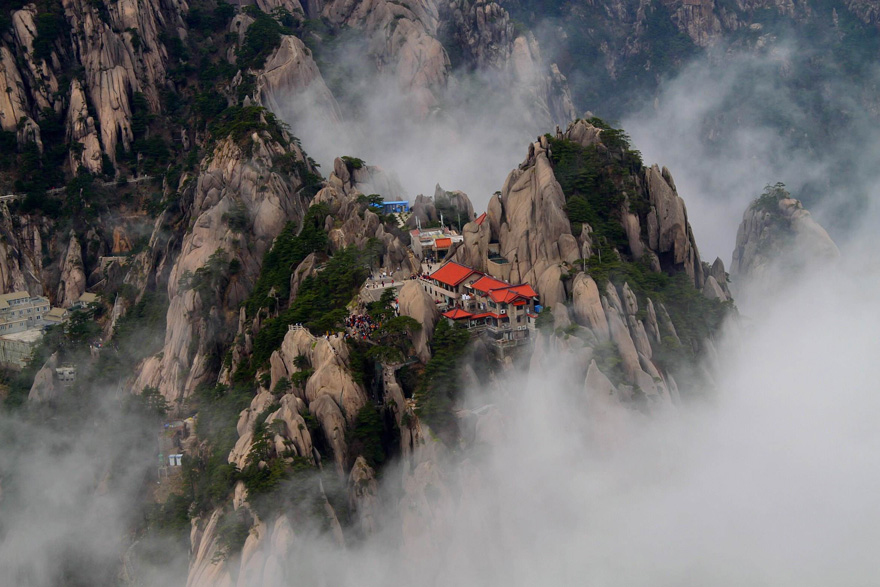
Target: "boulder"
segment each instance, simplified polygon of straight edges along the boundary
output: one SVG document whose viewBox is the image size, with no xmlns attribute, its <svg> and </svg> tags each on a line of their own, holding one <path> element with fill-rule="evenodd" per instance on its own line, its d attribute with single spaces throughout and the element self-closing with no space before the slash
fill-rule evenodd
<svg viewBox="0 0 880 587">
<path fill-rule="evenodd" d="M 776 281 L 791 278 L 804 268 L 816 266 L 837 259 L 841 252 L 825 230 L 817 223 L 799 201 L 790 197 L 782 186 L 777 186 L 750 205 L 745 212 L 737 233 L 737 239 L 731 266 L 731 275 L 736 285 L 743 285 L 750 282 L 762 292 L 768 293 L 774 289 Z"/>
<path fill-rule="evenodd" d="M 309 412 L 319 421 L 327 443 L 331 447 L 337 471 L 343 475 L 347 458 L 347 446 L 346 435 L 347 423 L 339 407 L 333 400 L 330 395 L 321 395 L 309 404 Z"/>
<path fill-rule="evenodd" d="M 433 335 L 434 328 L 440 316 L 440 313 L 431 297 L 422 287 L 418 280 L 410 280 L 405 282 L 398 295 L 399 311 L 400 315 L 406 315 L 418 321 L 422 326 L 421 330 L 414 336 L 414 344 L 417 355 L 424 362 L 430 359 L 431 353 L 428 345 Z"/>
<path fill-rule="evenodd" d="M 448 225 L 456 221 L 460 216 L 460 221 L 469 222 L 475 218 L 474 209 L 469 197 L 464 192 L 458 191 L 445 191 L 438 183 L 435 188 L 434 199 L 434 204 L 437 209 L 451 211 L 457 215 L 457 217 L 446 217 L 444 222 Z"/>
<path fill-rule="evenodd" d="M 541 274 L 535 284 L 535 290 L 540 293 L 540 297 L 541 301 L 544 306 L 553 308 L 561 303 L 565 302 L 567 298 L 564 285 L 562 281 L 562 268 L 558 263 L 547 267 Z"/>
<path fill-rule="evenodd" d="M 601 341 L 607 341 L 609 337 L 609 328 L 608 323 L 596 283 L 591 277 L 581 272 L 575 277 L 572 292 L 572 312 L 577 323 L 590 328 Z"/>
<path fill-rule="evenodd" d="M 60 391 L 60 387 L 55 379 L 55 370 L 58 366 L 58 353 L 54 352 L 36 374 L 28 395 L 28 402 L 35 403 L 48 402 L 54 400 Z"/>
</svg>

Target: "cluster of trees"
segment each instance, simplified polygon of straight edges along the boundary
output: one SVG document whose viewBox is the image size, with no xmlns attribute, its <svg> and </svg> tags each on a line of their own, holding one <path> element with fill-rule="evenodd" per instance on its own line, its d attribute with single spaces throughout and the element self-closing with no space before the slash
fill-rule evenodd
<svg viewBox="0 0 880 587">
<path fill-rule="evenodd" d="M 624 200 L 624 191 L 630 194 L 630 206 L 635 213 L 644 212 L 643 208 L 646 203 L 635 185 L 635 178 L 642 168 L 641 156 L 639 152 L 632 149 L 627 135 L 620 129 L 612 128 L 599 118 L 593 118 L 588 121 L 603 130 L 601 136 L 602 144 L 585 147 L 567 139 L 558 139 L 546 134 L 550 145 L 550 158 L 554 168 L 554 173 L 566 197 L 566 212 L 572 225 L 572 233 L 579 234 L 582 224 L 587 223 L 593 228 L 594 234 L 614 244 L 618 248 L 626 250 L 628 242 L 620 221 L 620 210 Z"/>
<path fill-rule="evenodd" d="M 461 361 L 470 338 L 469 332 L 463 325 L 456 323 L 452 325 L 446 320 L 441 319 L 438 323 L 431 343 L 432 355 L 425 368 L 414 396 L 416 403 L 416 414 L 445 440 L 449 440 L 457 434 L 457 429 L 452 411 L 453 404 L 460 394 L 459 376 Z"/>
</svg>

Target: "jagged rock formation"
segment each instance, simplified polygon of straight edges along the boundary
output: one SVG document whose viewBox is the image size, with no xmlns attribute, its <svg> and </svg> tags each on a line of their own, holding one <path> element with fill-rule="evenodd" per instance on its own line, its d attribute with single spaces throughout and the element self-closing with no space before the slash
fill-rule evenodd
<svg viewBox="0 0 880 587">
<path fill-rule="evenodd" d="M 342 117 L 333 94 L 327 87 L 309 50 L 300 39 L 285 34 L 280 45 L 267 60 L 263 69 L 257 77 L 257 89 L 258 101 L 264 106 L 288 120 L 299 120 L 304 117 L 320 119 L 338 125 Z"/>
<path fill-rule="evenodd" d="M 446 48 L 440 39 L 448 39 L 463 50 L 468 67 L 484 67 L 496 73 L 512 91 L 533 109 L 534 122 L 543 125 L 572 118 L 575 113 L 566 79 L 555 66 L 544 63 L 537 40 L 531 35 L 515 35 L 507 13 L 498 3 L 481 0 L 461 0 L 447 4 L 424 0 L 405 0 L 401 2 L 382 0 L 358 3 L 347 0 L 337 0 L 324 5 L 323 16 L 334 24 L 363 31 L 369 40 L 368 49 L 372 57 L 392 74 L 399 87 L 410 100 L 413 114 L 423 118 L 442 105 L 441 96 L 454 76 L 453 65 Z"/>
<path fill-rule="evenodd" d="M 418 272 L 418 262 L 408 253 L 407 244 L 401 240 L 400 235 L 389 232 L 379 219 L 376 213 L 368 209 L 361 212 L 362 205 L 358 199 L 365 195 L 363 188 L 384 190 L 379 195 L 392 194 L 397 198 L 402 191 L 394 177 L 386 174 L 378 167 L 359 164 L 347 163 L 338 157 L 334 163 L 334 171 L 327 180 L 326 185 L 316 196 L 313 203 L 327 204 L 330 213 L 326 220 L 326 229 L 330 239 L 332 252 L 354 245 L 362 250 L 372 242 L 381 244 L 380 266 L 406 276 Z"/>
<path fill-rule="evenodd" d="M 346 464 L 347 454 L 345 434 L 346 424 L 353 422 L 359 409 L 365 405 L 367 398 L 364 389 L 354 382 L 348 369 L 348 349 L 342 337 L 316 338 L 303 329 L 288 331 L 281 348 L 270 357 L 272 389 L 281 378 L 287 377 L 300 370 L 296 365 L 296 357 L 305 357 L 313 372 L 304 386 L 292 391 L 319 421 L 336 458 L 337 466 L 341 472 Z"/>
<path fill-rule="evenodd" d="M 467 194 L 459 190 L 451 191 L 446 191 L 437 183 L 433 199 L 435 207 L 439 213 L 443 213 L 449 216 L 454 213 L 455 217 L 449 217 L 445 218 L 445 223 L 451 223 L 457 221 L 458 217 L 466 221 L 472 220 L 475 216 L 473 206 Z"/>
<path fill-rule="evenodd" d="M 529 155 L 520 167 L 508 175 L 501 193 L 491 199 L 488 208 L 488 221 L 493 241 L 499 242 L 501 255 L 511 262 L 511 282 L 540 283 L 544 272 L 552 266 L 564 260 L 572 262 L 581 257 L 576 239 L 572 235 L 568 220 L 564 210 L 565 197 L 554 175 L 548 158 L 546 138 L 529 146 Z"/>
<path fill-rule="evenodd" d="M 251 154 L 247 156 L 241 146 L 228 139 L 218 144 L 210 161 L 206 161 L 194 191 L 194 201 L 188 213 L 192 228 L 184 237 L 179 255 L 171 268 L 168 285 L 169 305 L 165 344 L 161 356 L 150 357 L 142 367 L 133 389 L 156 386 L 167 399 L 176 401 L 190 394 L 196 385 L 212 374 L 210 345 L 217 344 L 225 324 L 232 319 L 229 315 L 249 294 L 248 284 L 255 282 L 265 252 L 287 222 L 300 220 L 305 212 L 305 199 L 296 193 L 302 184 L 298 177 L 286 177 L 273 170 L 273 157 L 290 154 L 303 161 L 303 153 L 293 144 L 283 146 L 264 133 L 249 137 Z M 216 279 L 229 279 L 225 291 L 213 291 Z M 231 276 L 229 268 L 233 259 L 237 261 L 237 270 Z M 200 285 L 208 285 L 207 296 L 199 292 Z M 240 237 L 245 233 L 249 235 L 247 242 Z"/>
<path fill-rule="evenodd" d="M 475 218 L 473 206 L 467 194 L 458 190 L 454 191 L 446 191 L 437 183 L 433 197 L 429 197 L 421 194 L 417 195 L 411 207 L 411 214 L 407 221 L 407 228 L 425 227 L 432 223 L 441 222 L 441 215 L 443 215 L 442 222 L 444 226 L 456 225 L 460 219 L 463 224 Z"/>
<path fill-rule="evenodd" d="M 791 274 L 801 268 L 822 264 L 837 258 L 840 254 L 836 245 L 825 230 L 817 223 L 799 201 L 791 197 L 780 184 L 768 189 L 762 196 L 750 204 L 738 229 L 736 246 L 732 256 L 731 277 L 740 288 L 750 282 L 758 283 L 767 282 L 777 273 L 775 269 L 783 269 L 782 274 Z"/>
<path fill-rule="evenodd" d="M 43 232 L 47 227 L 47 222 L 28 216 L 12 216 L 7 206 L 0 206 L 0 278 L 0 289 L 4 293 L 15 291 L 27 291 L 34 295 L 42 295 L 44 292 L 42 275 L 43 271 Z"/>
<path fill-rule="evenodd" d="M 499 254 L 511 263 L 511 281 L 535 283 L 540 294 L 543 289 L 556 287 L 556 267 L 561 263 L 571 264 L 579 258 L 588 258 L 592 253 L 591 227 L 585 224 L 580 234 L 574 236 L 565 210 L 566 197 L 554 174 L 553 165 L 548 156 L 551 141 L 545 136 L 530 145 L 527 159 L 509 175 L 501 192 L 489 201 L 487 222 L 490 232 L 490 242 L 498 244 Z M 678 196 L 670 172 L 655 165 L 648 168 L 643 167 L 632 178 L 637 192 L 629 196 L 646 202 L 646 211 L 636 215 L 626 203 L 620 210 L 620 222 L 628 238 L 631 255 L 637 260 L 647 255 L 654 269 L 672 272 L 684 271 L 698 288 L 702 288 L 706 279 L 683 200 Z M 574 142 L 584 147 L 606 148 L 601 141 L 601 130 L 582 119 L 570 125 L 565 133 L 557 132 L 557 139 Z M 469 250 L 458 252 L 458 259 L 478 258 L 479 238 L 470 238 L 463 246 Z M 474 222 L 465 227 L 464 233 L 479 233 L 480 227 Z"/>
<path fill-rule="evenodd" d="M 84 293 L 86 285 L 86 276 L 84 271 L 82 249 L 75 234 L 71 232 L 67 249 L 61 268 L 61 274 L 58 292 L 56 296 L 56 303 L 62 307 L 70 307 Z"/>
<path fill-rule="evenodd" d="M 396 176 L 392 173 L 387 172 L 378 166 L 368 165 L 358 160 L 343 158 L 337 158 L 334 162 L 334 169 L 327 181 L 330 185 L 339 189 L 346 193 L 352 193 L 356 191 L 361 194 L 368 195 L 377 194 L 390 201 L 406 199 L 404 190 Z"/>
<path fill-rule="evenodd" d="M 653 404 L 667 404 L 677 396 L 677 387 L 653 358 L 665 344 L 681 345 L 667 309 L 644 294 L 637 295 L 626 281 L 616 286 L 607 281 L 601 288 L 580 260 L 592 257 L 596 248 L 593 228 L 584 222 L 578 235 L 573 235 L 567 211 L 567 197 L 554 172 L 553 145 L 573 144 L 596 151 L 597 156 L 619 157 L 603 141 L 603 129 L 581 119 L 552 139 L 545 136 L 530 145 L 527 159 L 507 177 L 503 190 L 490 201 L 485 222 L 470 222 L 462 231 L 468 236 L 455 253 L 455 259 L 462 261 L 485 257 L 484 241 L 511 264 L 511 282 L 529 282 L 541 295 L 543 305 L 552 307 L 554 328 L 567 333 L 571 328 L 590 350 L 613 345 L 621 370 L 614 393 L 618 397 L 633 398 L 633 390 Z M 627 176 L 622 207 L 611 216 L 627 239 L 618 249 L 605 252 L 621 260 L 645 264 L 651 271 L 685 275 L 695 294 L 722 303 L 731 299 L 723 264 L 719 259 L 710 267 L 702 263 L 684 207 L 668 169 L 638 165 Z M 609 364 L 599 364 L 596 369 L 609 369 Z"/>
</svg>

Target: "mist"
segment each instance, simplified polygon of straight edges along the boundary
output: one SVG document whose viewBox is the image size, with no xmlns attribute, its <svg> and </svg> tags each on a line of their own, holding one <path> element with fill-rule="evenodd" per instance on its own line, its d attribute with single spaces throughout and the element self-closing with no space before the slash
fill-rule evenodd
<svg viewBox="0 0 880 587">
<path fill-rule="evenodd" d="M 306 527 L 296 526 L 300 539 L 288 564 L 288 575 L 307 585 L 594 585 L 618 586 L 869 585 L 876 581 L 876 550 L 880 540 L 880 431 L 876 425 L 880 402 L 871 365 L 880 350 L 880 316 L 874 308 L 880 289 L 880 271 L 862 271 L 859 263 L 843 261 L 781 289 L 760 320 L 731 323 L 719 345 L 721 360 L 714 374 L 718 386 L 686 399 L 679 407 L 648 415 L 622 408 L 613 418 L 590 412 L 583 384 L 584 366 L 559 353 L 550 353 L 542 369 L 511 373 L 489 388 L 470 390 L 466 404 L 491 416 L 478 425 L 475 442 L 469 449 L 449 451 L 430 435 L 420 450 L 431 457 L 413 472 L 400 462 L 384 470 L 379 532 L 344 549 Z M 403 478 L 417 484 L 430 478 L 430 504 L 400 499 Z"/>
<path fill-rule="evenodd" d="M 401 481 L 413 472 L 400 462 L 383 471 L 378 533 L 340 549 L 315 527 L 296 525 L 297 547 L 286 563 L 298 583 L 312 585 L 528 585 L 598 584 L 611 586 L 716 585 L 870 585 L 876 580 L 876 548 L 880 541 L 880 429 L 875 425 L 880 403 L 872 365 L 880 350 L 880 314 L 875 309 L 880 290 L 880 270 L 870 259 L 874 213 L 860 227 L 838 264 L 820 268 L 776 290 L 761 315 L 730 323 L 718 344 L 720 360 L 713 374 L 718 384 L 670 409 L 648 415 L 622 408 L 610 421 L 590 411 L 583 384 L 584 366 L 560 353 L 548 353 L 542 366 L 529 372 L 512 371 L 487 388 L 468 390 L 467 406 L 491 414 L 479 427 L 472 447 L 450 451 L 429 435 L 420 451 L 431 457 L 432 500 L 426 516 L 407 518 L 415 504 L 401 500 Z M 3 498 L 0 508 L 0 574 L 18 585 L 107 584 L 132 537 L 127 534 L 138 515 L 147 465 L 153 460 L 149 429 L 119 417 L 118 405 L 106 399 L 96 403 L 92 416 L 70 426 L 36 418 L 31 426 L 4 417 Z M 186 578 L 161 564 L 140 569 L 146 585 L 183 585 Z M 184 559 L 185 544 L 165 547 Z"/>
<path fill-rule="evenodd" d="M 32 405 L 25 413 L 0 415 L 0 434 L 3 440 L 0 455 L 0 576 L 3 584 L 25 587 L 113 584 L 121 580 L 123 559 L 135 538 L 134 531 L 142 525 L 146 513 L 144 499 L 150 488 L 150 475 L 156 462 L 158 423 L 131 409 L 132 403 L 122 401 L 115 390 L 93 389 L 82 393 L 67 389 L 57 408 L 63 417 L 54 416 L 47 406 Z M 187 559 L 186 545 L 168 544 L 157 558 L 171 569 L 181 570 L 171 562 Z"/>
<path fill-rule="evenodd" d="M 322 93 L 307 91 L 279 105 L 279 113 L 301 140 L 307 153 L 319 163 L 325 176 L 331 172 L 334 158 L 345 155 L 359 158 L 396 176 L 410 201 L 418 194 L 432 195 L 437 184 L 448 190 L 461 190 L 468 194 L 477 210 L 484 209 L 493 193 L 501 188 L 508 173 L 522 161 L 525 146 L 537 136 L 553 130 L 550 114 L 538 102 L 533 88 L 513 78 L 514 73 L 489 70 L 454 71 L 443 88 L 436 90 L 436 101 L 424 91 L 418 93 L 400 88 L 400 81 L 389 72 L 379 73 L 367 56 L 364 41 L 351 40 L 333 48 L 320 62 L 321 70 L 339 105 L 340 120 Z M 428 110 L 426 115 L 420 110 L 426 106 Z"/>
<path fill-rule="evenodd" d="M 704 260 L 720 257 L 728 264 L 739 222 L 749 202 L 761 194 L 765 186 L 783 182 L 794 198 L 799 198 L 837 242 L 847 239 L 854 222 L 877 195 L 876 153 L 880 150 L 880 130 L 870 89 L 880 77 L 876 66 L 869 67 L 868 79 L 859 79 L 857 85 L 838 72 L 812 71 L 812 60 L 818 57 L 809 40 L 793 37 L 771 40 L 765 48 L 749 52 L 722 45 L 691 61 L 678 75 L 661 83 L 658 95 L 641 110 L 625 116 L 621 123 L 647 162 L 668 166 L 688 207 L 689 218 Z M 808 91 L 802 85 L 809 80 Z"/>
<path fill-rule="evenodd" d="M 399 553 L 386 547 L 401 540 L 397 526 L 347 554 L 349 565 L 335 573 L 336 548 L 309 550 L 307 557 L 325 556 L 331 584 L 402 585 L 416 579 L 425 584 L 596 585 L 868 585 L 876 582 L 876 549 L 880 541 L 880 431 L 875 423 L 880 406 L 872 364 L 880 349 L 880 316 L 874 307 L 880 290 L 880 274 L 875 263 L 868 271 L 856 256 L 779 289 L 759 319 L 730 324 L 719 344 L 721 362 L 714 374 L 718 387 L 689 398 L 674 410 L 648 416 L 629 411 L 619 413 L 611 435 L 584 406 L 583 367 L 555 354 L 539 372 L 510 374 L 493 391 L 471 390 L 469 404 L 497 410 L 504 423 L 501 439 L 464 454 L 449 455 L 438 478 L 450 488 L 413 542 L 428 541 L 430 550 Z M 403 504 L 388 502 L 387 520 L 397 520 Z M 395 473 L 385 473 L 388 485 L 400 482 Z"/>
<path fill-rule="evenodd" d="M 833 180 L 840 161 L 852 155 L 857 171 L 840 190 L 812 200 L 815 218 L 843 235 L 841 260 L 778 284 L 754 312 L 728 324 L 717 344 L 720 359 L 710 366 L 716 384 L 666 410 L 649 415 L 622 409 L 609 416 L 591 411 L 583 381 L 585 365 L 555 351 L 534 371 L 511 371 L 486 388 L 466 390 L 465 405 L 486 415 L 471 447 L 449 450 L 430 434 L 420 451 L 429 457 L 435 497 L 423 518 L 406 518 L 415 505 L 401 500 L 401 486 L 413 473 L 404 462 L 393 463 L 381 474 L 379 532 L 341 549 L 315 526 L 296 526 L 297 548 L 286 562 L 290 574 L 302 585 L 469 585 L 740 586 L 745 585 L 858 586 L 875 584 L 880 536 L 880 396 L 872 367 L 880 353 L 880 268 L 875 260 L 877 208 L 869 180 L 875 171 L 865 162 L 880 152 L 873 127 L 860 129 L 861 151 L 849 151 L 850 142 L 826 152 L 790 149 L 792 137 L 781 137 L 760 120 L 715 118 L 747 85 L 755 95 L 775 101 L 808 124 L 807 116 L 754 70 L 780 68 L 799 47 L 787 46 L 767 55 L 731 58 L 723 69 L 701 59 L 663 86 L 656 105 L 621 122 L 646 160 L 669 166 L 685 201 L 703 257 L 729 259 L 741 213 L 769 182 L 785 181 L 795 198 Z M 131 416 L 109 391 L 93 390 L 94 399 L 77 412 L 83 420 L 64 423 L 33 410 L 27 418 L 0 417 L 0 582 L 31 587 L 110 584 L 119 580 L 121 564 L 143 517 L 144 492 L 155 457 L 155 423 Z M 432 193 L 434 184 L 467 192 L 479 210 L 522 158 L 524 144 L 544 130 L 523 114 L 531 104 L 527 93 L 499 98 L 500 81 L 480 72 L 453 82 L 441 106 L 425 120 L 408 115 L 408 98 L 391 79 L 371 75 L 355 81 L 340 125 L 306 115 L 315 105 L 305 98 L 284 114 L 326 175 L 335 156 L 352 155 L 396 174 L 409 194 Z M 158 545 L 165 555 L 158 561 L 140 560 L 142 586 L 184 585 L 187 544 Z M 852 202 L 866 202 L 859 220 L 840 216 Z M 722 134 L 706 148 L 707 132 L 715 128 Z M 834 99 L 851 100 L 844 87 Z"/>
</svg>

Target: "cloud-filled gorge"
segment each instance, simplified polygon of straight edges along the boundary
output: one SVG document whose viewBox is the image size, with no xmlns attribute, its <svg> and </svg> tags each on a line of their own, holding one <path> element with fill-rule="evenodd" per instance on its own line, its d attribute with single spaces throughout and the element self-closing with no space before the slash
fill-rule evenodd
<svg viewBox="0 0 880 587">
<path fill-rule="evenodd" d="M 817 148 L 828 129 L 779 136 L 779 128 L 808 128 L 813 111 L 775 81 L 795 62 L 810 59 L 802 41 L 792 39 L 763 54 L 747 55 L 720 46 L 661 82 L 656 99 L 620 122 L 645 160 L 670 169 L 704 261 L 729 260 L 743 212 L 768 183 L 785 182 L 793 197 L 802 199 L 841 247 L 838 260 L 795 259 L 794 267 L 770 265 L 771 282 L 734 284 L 738 311 L 732 311 L 692 371 L 676 372 L 681 401 L 617 403 L 585 383 L 589 363 L 559 323 L 537 338 L 528 358 L 484 377 L 461 377 L 460 438 L 451 443 L 433 430 L 405 449 L 396 425 L 396 454 L 360 488 L 333 458 L 331 442 L 351 432 L 343 413 L 330 431 L 299 396 L 290 401 L 312 454 L 302 455 L 267 433 L 265 444 L 308 472 L 282 480 L 267 520 L 253 517 L 228 449 L 218 462 L 201 437 L 199 465 L 221 477 L 219 503 L 189 504 L 196 483 L 177 485 L 186 503 L 171 514 L 158 503 L 167 486 L 156 482 L 157 436 L 167 418 L 124 389 L 98 387 L 0 414 L 0 587 L 219 585 L 223 587 L 464 585 L 650 587 L 776 585 L 861 587 L 876 583 L 880 537 L 880 392 L 873 366 L 880 353 L 880 265 L 877 261 L 877 126 L 860 93 L 848 81 L 826 87 L 824 107 L 840 114 L 845 132 Z M 327 179 L 336 157 L 347 155 L 381 167 L 402 184 L 404 200 L 442 188 L 467 192 L 480 214 L 537 135 L 554 131 L 547 101 L 528 82 L 490 68 L 456 69 L 427 113 L 413 112 L 413 100 L 388 70 L 378 74 L 362 43 L 347 41 L 320 62 L 326 81 L 272 104 Z M 166 241 L 146 244 L 162 295 L 173 289 L 179 314 L 201 327 L 187 331 L 188 359 L 193 362 L 202 337 L 218 336 L 199 369 L 231 386 L 244 371 L 251 396 L 268 391 L 280 358 L 274 355 L 246 373 L 247 361 L 260 327 L 299 330 L 276 321 L 308 280 L 329 268 L 342 240 L 342 217 L 297 218 L 304 233 L 324 247 L 307 250 L 263 294 L 274 306 L 269 311 L 243 293 L 233 309 L 223 307 L 226 289 L 253 289 L 264 257 L 248 249 L 245 268 L 232 245 L 169 287 L 174 262 L 154 251 L 181 247 L 176 229 L 206 222 L 188 212 L 156 218 Z M 248 207 L 210 208 L 211 221 L 229 228 L 216 243 L 248 246 Z M 602 270 L 622 259 L 613 246 L 601 252 L 621 232 L 596 233 L 595 249 L 558 273 L 566 281 L 590 263 Z M 272 192 L 285 154 L 238 160 L 247 181 Z M 288 391 L 314 374 L 307 354 L 296 354 L 298 372 L 284 370 Z M 244 415 L 229 431 L 234 450 L 252 449 Z M 289 209 L 280 227 L 311 203 L 288 189 Z M 350 224 L 367 226 L 375 216 L 348 203 Z M 206 405 L 189 396 L 173 415 L 189 417 Z M 306 239 L 284 233 L 277 239 L 298 255 Z M 220 172 L 204 182 L 205 201 L 220 193 Z M 477 352 L 459 360 L 467 376 L 480 369 Z M 197 178 L 173 195 L 188 207 Z M 626 277 L 651 283 L 647 261 Z M 273 414 L 284 400 L 274 396 L 258 412 Z M 222 517 L 247 520 L 246 528 L 222 527 Z M 607 332 L 590 357 L 614 346 Z M 378 382 L 390 366 L 370 363 Z M 343 538 L 336 513 L 352 521 Z M 191 371 L 173 371 L 182 389 Z M 346 289 L 339 278 L 326 298 Z M 158 519 L 173 531 L 151 532 Z M 389 403 L 373 389 L 367 401 Z M 193 579 L 196 559 L 207 577 Z M 143 340 L 165 338 L 143 328 Z M 292 170 L 308 166 L 290 156 Z M 239 329 L 222 332 L 223 319 Z M 223 553 L 224 540 L 239 547 Z M 146 360 L 165 359 L 159 350 Z"/>
<path fill-rule="evenodd" d="M 490 390 L 469 390 L 469 406 L 489 406 L 493 414 L 476 433 L 476 449 L 444 454 L 430 475 L 436 483 L 432 517 L 420 520 L 408 549 L 401 544 L 402 510 L 396 500 L 401 473 L 393 466 L 384 472 L 379 533 L 344 550 L 306 528 L 293 528 L 303 539 L 287 562 L 301 584 L 354 585 L 459 584 L 739 585 L 746 584 L 867 585 L 875 578 L 880 511 L 876 496 L 880 486 L 880 432 L 875 424 L 880 402 L 870 365 L 880 351 L 880 316 L 875 310 L 880 273 L 852 261 L 807 277 L 781 292 L 759 319 L 731 327 L 719 348 L 716 389 L 662 414 L 593 412 L 582 380 L 583 367 L 547 349 L 539 368 L 501 380 Z M 129 445 L 116 426 L 120 415 L 103 412 L 73 437 L 44 424 L 34 434 L 4 419 L 4 436 L 25 435 L 15 457 L 5 456 L 0 574 L 17 585 L 96 584 L 117 556 L 138 495 L 136 463 L 149 458 L 150 449 Z M 182 584 L 182 577 L 163 576 L 159 567 L 154 585 Z M 121 460 L 121 477 L 105 478 L 109 464 Z M 164 547 L 185 558 L 185 544 Z M 423 450 L 440 450 L 435 442 Z"/>
</svg>

